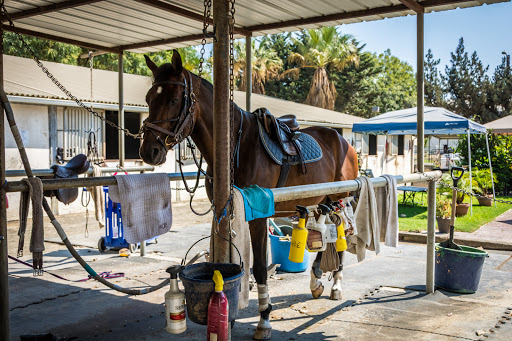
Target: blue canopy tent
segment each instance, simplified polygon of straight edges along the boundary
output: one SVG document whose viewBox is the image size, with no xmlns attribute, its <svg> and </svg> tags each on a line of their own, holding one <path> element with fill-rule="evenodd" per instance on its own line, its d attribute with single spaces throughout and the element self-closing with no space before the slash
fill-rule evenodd
<svg viewBox="0 0 512 341">
<path fill-rule="evenodd" d="M 469 172 L 470 170 L 470 185 L 472 181 L 471 167 L 470 134 L 485 134 L 492 181 L 493 194 L 494 196 L 494 184 L 487 133 L 487 128 L 480 124 L 442 108 L 438 107 L 430 107 L 424 106 L 424 135 L 454 135 L 467 134 L 468 138 Z M 417 135 L 417 108 L 411 108 L 389 112 L 371 118 L 364 121 L 353 124 L 352 133 L 358 133 L 378 135 Z"/>
</svg>

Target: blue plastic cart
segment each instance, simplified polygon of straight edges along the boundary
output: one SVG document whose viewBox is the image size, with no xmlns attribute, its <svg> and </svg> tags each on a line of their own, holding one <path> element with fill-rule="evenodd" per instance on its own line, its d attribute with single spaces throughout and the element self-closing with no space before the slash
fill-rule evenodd
<svg viewBox="0 0 512 341">
<path fill-rule="evenodd" d="M 122 218 L 121 204 L 113 202 L 110 199 L 108 195 L 108 186 L 103 187 L 105 202 L 105 236 L 100 238 L 98 242 L 98 249 L 101 253 L 111 248 L 128 248 L 133 253 L 136 251 L 140 244 L 141 243 L 133 244 L 128 243 L 124 238 L 124 234 Z M 150 241 L 158 242 L 157 237 L 147 240 L 146 243 Z"/>
</svg>

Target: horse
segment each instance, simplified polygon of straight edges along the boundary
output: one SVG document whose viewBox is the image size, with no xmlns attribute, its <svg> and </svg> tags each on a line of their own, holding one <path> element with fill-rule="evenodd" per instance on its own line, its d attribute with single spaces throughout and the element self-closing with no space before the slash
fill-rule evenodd
<svg viewBox="0 0 512 341">
<path fill-rule="evenodd" d="M 149 114 L 142 127 L 144 134 L 139 153 L 144 162 L 153 165 L 162 165 L 166 160 L 167 152 L 177 144 L 190 136 L 207 163 L 207 178 L 211 176 L 214 162 L 213 137 L 213 85 L 183 67 L 181 57 L 175 49 L 170 62 L 157 66 L 149 57 L 145 56 L 146 63 L 153 75 L 153 83 L 146 96 Z M 306 175 L 300 165 L 291 167 L 284 187 L 355 179 L 358 171 L 357 155 L 353 147 L 334 129 L 323 127 L 308 127 L 299 131 L 310 134 L 321 147 L 323 156 L 319 161 L 308 163 Z M 257 117 L 253 114 L 242 110 L 234 103 L 234 127 L 231 138 L 235 141 L 239 140 L 239 161 L 234 173 L 234 184 L 241 189 L 254 184 L 267 188 L 275 188 L 278 182 L 281 166 L 273 161 L 259 141 Z M 266 218 L 249 221 L 251 241 L 253 252 L 253 273 L 258 287 L 258 309 L 260 319 L 254 334 L 254 340 L 268 340 L 271 336 L 271 328 L 269 316 L 272 309 L 267 286 L 267 223 Z M 343 193 L 337 195 L 306 198 L 292 202 L 280 202 L 275 205 L 276 211 L 294 212 L 296 205 L 309 206 L 318 204 L 327 200 L 338 200 L 349 193 Z M 322 272 L 313 266 L 310 287 L 314 298 L 319 297 L 323 291 L 323 286 L 319 280 Z M 333 290 L 338 292 L 334 296 L 341 300 L 342 265 L 340 269 L 333 274 L 334 281 Z M 205 182 L 208 198 L 212 201 L 213 185 L 209 180 Z M 243 120 L 242 134 L 238 135 L 238 128 Z"/>
</svg>

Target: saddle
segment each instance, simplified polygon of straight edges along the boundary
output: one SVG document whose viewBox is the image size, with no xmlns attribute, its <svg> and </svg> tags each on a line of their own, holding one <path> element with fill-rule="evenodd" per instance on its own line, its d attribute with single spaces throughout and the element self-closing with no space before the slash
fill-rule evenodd
<svg viewBox="0 0 512 341">
<path fill-rule="evenodd" d="M 87 156 L 83 154 L 78 154 L 70 160 L 67 164 L 63 166 L 57 165 L 53 165 L 51 168 L 54 174 L 53 177 L 44 177 L 45 179 L 49 179 L 53 178 L 58 179 L 73 178 L 77 178 L 79 174 L 86 172 L 90 168 L 90 163 L 87 159 Z M 78 188 L 70 188 L 68 189 L 60 189 L 54 190 L 44 191 L 44 195 L 48 197 L 56 196 L 59 201 L 67 205 L 71 203 L 77 199 L 78 195 Z"/>
<path fill-rule="evenodd" d="M 282 188 L 285 184 L 292 165 L 301 165 L 302 173 L 307 174 L 306 164 L 312 162 L 319 161 L 322 157 L 322 151 L 316 140 L 310 135 L 299 131 L 300 127 L 296 119 L 295 115 L 287 115 L 277 118 L 272 115 L 266 108 L 259 108 L 254 113 L 257 118 L 260 139 L 268 154 L 274 161 L 282 166 L 277 186 Z"/>
</svg>

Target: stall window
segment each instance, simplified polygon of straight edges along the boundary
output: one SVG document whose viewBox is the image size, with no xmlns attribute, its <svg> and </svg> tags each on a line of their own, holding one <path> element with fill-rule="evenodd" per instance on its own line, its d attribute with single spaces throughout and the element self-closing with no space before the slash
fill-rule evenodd
<svg viewBox="0 0 512 341">
<path fill-rule="evenodd" d="M 392 155 L 404 155 L 404 135 L 393 135 L 392 138 Z"/>
<path fill-rule="evenodd" d="M 118 144 L 118 130 L 108 125 L 105 126 L 106 148 L 106 159 L 119 159 Z M 140 159 L 139 152 L 140 140 L 125 136 L 125 159 Z M 135 134 L 139 131 L 140 125 L 140 113 L 125 112 L 125 126 L 130 132 Z M 118 111 L 106 111 L 106 119 L 116 123 L 118 122 Z"/>
<path fill-rule="evenodd" d="M 368 155 L 377 155 L 377 135 L 365 135 L 368 136 Z"/>
</svg>

